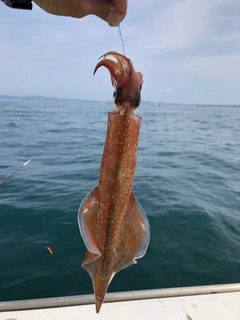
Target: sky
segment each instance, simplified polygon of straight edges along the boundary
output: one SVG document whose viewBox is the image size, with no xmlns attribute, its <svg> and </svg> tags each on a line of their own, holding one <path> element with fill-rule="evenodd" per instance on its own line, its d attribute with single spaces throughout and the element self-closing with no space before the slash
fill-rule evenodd
<svg viewBox="0 0 240 320">
<path fill-rule="evenodd" d="M 160 102 L 212 104 L 240 104 L 240 0 L 235 0 L 129 0 L 128 13 L 121 26 L 126 55 L 132 60 L 135 70 L 143 73 L 144 81 L 142 92 L 142 100 Z M 24 96 L 37 95 L 52 97 L 75 99 L 110 101 L 112 97 L 113 91 L 107 69 L 101 67 L 93 78 L 93 71 L 99 57 L 105 53 L 113 50 L 122 53 L 117 27 L 109 27 L 108 24 L 95 16 L 89 16 L 82 19 L 55 16 L 45 12 L 34 4 L 32 11 L 10 9 L 0 1 L 0 94 Z"/>
</svg>

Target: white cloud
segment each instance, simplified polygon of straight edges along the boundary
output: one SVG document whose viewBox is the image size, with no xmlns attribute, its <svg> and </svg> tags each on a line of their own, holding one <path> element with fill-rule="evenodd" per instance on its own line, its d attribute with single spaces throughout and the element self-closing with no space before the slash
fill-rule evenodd
<svg viewBox="0 0 240 320">
<path fill-rule="evenodd" d="M 224 45 L 225 41 L 230 41 L 233 36 L 232 42 L 236 42 L 236 29 L 239 33 L 239 27 L 237 27 L 240 16 L 240 2 L 237 0 L 211 0 L 191 1 L 193 0 L 176 0 L 168 2 L 159 0 L 151 1 L 151 6 L 147 3 L 145 8 L 142 8 L 142 17 L 143 23 L 138 24 L 127 30 L 127 35 L 130 37 L 129 44 L 132 53 L 145 56 L 154 55 L 159 55 L 165 58 L 167 54 L 171 53 L 176 55 L 180 53 L 182 55 L 200 54 L 204 51 L 218 50 L 219 44 Z M 231 16 L 225 14 L 224 10 L 225 6 L 235 12 L 237 5 L 239 10 L 239 17 L 235 17 L 236 21 L 236 26 L 227 33 L 227 38 L 222 38 L 222 33 L 218 32 L 233 23 Z M 146 16 L 150 6 L 153 8 L 151 15 Z M 240 48 L 239 42 L 237 47 Z M 138 33 L 138 37 L 134 36 Z"/>
<path fill-rule="evenodd" d="M 173 90 L 169 88 L 165 88 L 160 91 L 168 93 L 173 93 Z"/>
<path fill-rule="evenodd" d="M 235 75 L 239 80 L 240 85 L 240 77 L 239 79 L 240 71 L 240 53 L 236 54 L 215 55 L 204 57 L 193 57 L 183 60 L 179 66 L 179 69 L 189 72 L 195 75 L 200 77 L 205 78 L 219 79 L 223 77 L 229 78 L 230 81 Z"/>
<path fill-rule="evenodd" d="M 160 96 L 170 100 L 174 96 L 175 102 L 198 101 L 205 95 L 207 102 L 226 101 L 230 102 L 239 100 L 240 48 L 240 32 L 239 28 L 240 14 L 240 0 L 203 0 L 199 1 L 185 0 L 150 0 L 146 2 L 135 0 L 130 0 L 128 14 L 121 26 L 126 53 L 132 60 L 136 70 L 142 71 L 144 76 L 143 99 L 148 100 L 158 100 Z M 109 100 L 112 95 L 112 89 L 107 70 L 101 69 L 93 79 L 92 72 L 99 56 L 111 50 L 121 51 L 117 28 L 111 28 L 103 21 L 93 16 L 82 19 L 74 19 L 54 16 L 46 13 L 35 6 L 32 12 L 9 9 L 0 2 L 0 20 L 1 34 L 0 57 L 3 62 L 0 66 L 0 94 L 36 94 L 63 97 L 104 100 Z M 160 91 L 158 88 L 162 88 L 169 91 Z M 174 95 L 170 91 L 174 87 Z"/>
</svg>

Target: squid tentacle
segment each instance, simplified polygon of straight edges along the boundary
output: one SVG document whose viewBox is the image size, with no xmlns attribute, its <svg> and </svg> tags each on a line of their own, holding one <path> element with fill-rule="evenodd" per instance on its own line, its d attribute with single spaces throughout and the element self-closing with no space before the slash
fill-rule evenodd
<svg viewBox="0 0 240 320">
<path fill-rule="evenodd" d="M 124 101 L 129 101 L 134 110 L 139 105 L 140 101 L 140 93 L 143 81 L 141 72 L 135 72 L 134 68 L 130 59 L 114 51 L 110 51 L 99 58 L 100 60 L 96 66 L 94 70 L 94 75 L 100 66 L 104 66 L 109 70 L 112 84 L 116 88 L 115 103 L 118 109 L 120 104 Z M 106 58 L 110 56 L 116 61 Z"/>
</svg>

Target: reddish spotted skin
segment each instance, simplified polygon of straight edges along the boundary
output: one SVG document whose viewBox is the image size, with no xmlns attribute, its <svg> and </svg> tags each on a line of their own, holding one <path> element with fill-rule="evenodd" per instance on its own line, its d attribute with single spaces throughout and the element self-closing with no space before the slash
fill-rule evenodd
<svg viewBox="0 0 240 320">
<path fill-rule="evenodd" d="M 96 263 L 96 275 L 95 290 L 97 301 L 102 302 L 102 297 L 106 290 L 112 274 L 115 260 L 115 255 L 119 242 L 119 238 L 126 211 L 133 185 L 134 175 L 136 163 L 136 157 L 141 118 L 134 115 L 132 110 L 129 109 L 122 115 L 118 112 L 109 113 L 108 128 L 102 161 L 99 180 L 100 208 L 99 226 L 101 226 L 99 230 L 99 245 L 101 256 Z"/>
<path fill-rule="evenodd" d="M 105 66 L 110 72 L 112 83 L 116 90 L 115 103 L 117 110 L 108 114 L 108 125 L 105 144 L 101 163 L 99 180 L 98 185 L 87 198 L 80 207 L 80 214 L 83 218 L 88 230 L 88 237 L 96 248 L 96 252 L 88 248 L 82 265 L 88 272 L 91 277 L 95 294 L 96 311 L 99 312 L 107 289 L 110 282 L 115 273 L 128 266 L 135 263 L 136 253 L 141 245 L 142 238 L 147 232 L 144 223 L 146 223 L 136 200 L 132 192 L 136 162 L 138 142 L 141 121 L 141 117 L 135 115 L 134 110 L 140 103 L 140 92 L 142 84 L 142 73 L 136 73 L 129 59 L 115 52 L 111 52 L 103 56 L 103 59 L 97 65 L 94 72 L 101 66 Z M 113 56 L 117 60 L 115 61 L 105 58 L 109 55 Z"/>
</svg>

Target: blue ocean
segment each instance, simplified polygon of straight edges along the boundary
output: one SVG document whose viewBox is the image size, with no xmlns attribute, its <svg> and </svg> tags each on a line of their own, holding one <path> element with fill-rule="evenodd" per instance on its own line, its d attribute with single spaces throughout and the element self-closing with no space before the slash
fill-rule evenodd
<svg viewBox="0 0 240 320">
<path fill-rule="evenodd" d="M 194 105 L 156 105 L 143 102 L 136 111 L 142 118 L 134 186 L 134 192 L 146 213 L 150 222 L 151 238 L 147 254 L 138 263 L 118 273 L 111 282 L 108 292 L 204 285 L 240 282 L 240 108 L 232 106 L 206 106 L 199 108 Z M 0 182 L 29 159 L 33 160 L 0 186 L 0 301 L 53 297 L 94 293 L 88 273 L 81 266 L 86 250 L 78 230 L 77 217 L 78 208 L 85 195 L 97 185 L 100 165 L 107 127 L 107 113 L 115 109 L 112 103 L 102 102 L 33 98 L 23 99 L 2 97 L 0 101 Z M 53 256 L 48 252 L 47 247 L 52 248 Z"/>
</svg>

